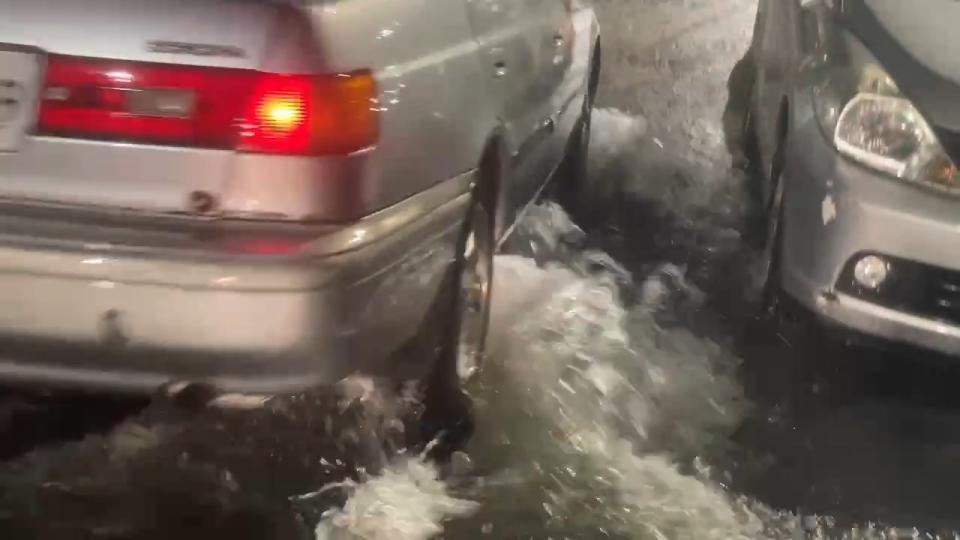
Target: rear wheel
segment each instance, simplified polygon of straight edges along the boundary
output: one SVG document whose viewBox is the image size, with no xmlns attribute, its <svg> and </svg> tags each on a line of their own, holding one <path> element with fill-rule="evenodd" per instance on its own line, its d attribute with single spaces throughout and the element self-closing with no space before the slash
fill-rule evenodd
<svg viewBox="0 0 960 540">
<path fill-rule="evenodd" d="M 480 201 L 472 205 L 465 226 L 465 238 L 461 250 L 458 294 L 455 318 L 458 322 L 456 350 L 457 374 L 460 382 L 464 383 L 476 375 L 481 368 L 486 350 L 486 339 L 489 326 L 493 275 L 494 231 L 492 215 Z"/>
<path fill-rule="evenodd" d="M 435 366 L 426 383 L 425 408 L 420 427 L 421 439 L 425 442 L 435 442 L 431 454 L 434 458 L 444 459 L 463 444 L 473 433 L 473 408 L 471 398 L 463 391 L 463 385 L 476 376 L 482 366 L 489 326 L 493 277 L 493 257 L 495 249 L 495 228 L 493 206 L 488 185 L 479 185 L 475 191 L 457 246 L 457 256 L 447 273 L 434 306 L 421 333 L 429 337 L 425 343 L 425 354 L 435 354 Z"/>
</svg>

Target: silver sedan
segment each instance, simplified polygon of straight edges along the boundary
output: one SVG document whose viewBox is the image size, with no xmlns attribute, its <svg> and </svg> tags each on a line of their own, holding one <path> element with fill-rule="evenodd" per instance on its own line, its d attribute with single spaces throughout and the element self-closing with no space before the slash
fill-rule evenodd
<svg viewBox="0 0 960 540">
<path fill-rule="evenodd" d="M 141 0 L 0 0 L 0 293 L 0 382 L 144 392 L 173 381 L 201 381 L 225 390 L 264 393 L 291 392 L 359 371 L 404 380 L 456 381 L 475 370 L 484 352 L 494 253 L 520 215 L 553 176 L 562 177 L 568 194 L 580 189 L 600 55 L 598 27 L 592 9 L 563 0 L 325 0 L 321 1 Z"/>
<path fill-rule="evenodd" d="M 831 324 L 865 335 L 909 343 L 951 354 L 960 354 L 960 256 L 951 248 L 960 238 L 957 197 L 960 192 L 960 117 L 954 104 L 960 93 L 960 66 L 950 53 L 958 45 L 952 24 L 960 14 L 960 3 L 944 0 L 929 0 L 922 8 L 897 0 L 855 0 L 840 2 L 772 1 L 761 1 L 753 50 L 756 79 L 747 134 L 755 139 L 758 159 L 764 172 L 763 199 L 769 224 L 768 251 L 772 263 L 768 290 L 779 289 Z"/>
</svg>

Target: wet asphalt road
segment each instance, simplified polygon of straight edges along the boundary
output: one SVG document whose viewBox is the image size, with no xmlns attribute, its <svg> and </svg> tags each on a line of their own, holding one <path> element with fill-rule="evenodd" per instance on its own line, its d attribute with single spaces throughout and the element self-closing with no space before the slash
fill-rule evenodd
<svg viewBox="0 0 960 540">
<path fill-rule="evenodd" d="M 750 72 L 740 62 L 750 41 L 756 0 L 595 0 L 604 33 L 604 71 L 597 106 L 626 112 L 640 133 L 592 172 L 601 182 L 604 197 L 590 216 L 585 245 L 608 253 L 635 276 L 644 276 L 670 263 L 706 296 L 696 310 L 676 309 L 670 317 L 700 337 L 716 343 L 742 360 L 740 379 L 753 403 L 732 436 L 710 443 L 703 455 L 733 492 L 746 494 L 773 508 L 832 516 L 843 522 L 960 529 L 954 503 L 960 472 L 960 400 L 953 390 L 960 378 L 951 360 L 897 347 L 866 347 L 805 327 L 778 328 L 757 321 L 757 251 L 748 240 L 756 232 L 750 195 L 753 177 L 743 170 L 733 129 Z M 171 484 L 195 486 L 197 507 L 183 510 L 183 526 L 205 524 L 218 534 L 228 529 L 244 537 L 283 537 L 296 523 L 256 519 L 256 515 L 286 515 L 271 505 L 269 495 L 279 481 L 287 491 L 308 491 L 319 482 L 344 478 L 355 460 L 382 460 L 379 446 L 392 444 L 384 422 L 361 411 L 340 411 L 355 428 L 346 439 L 311 439 L 304 437 L 322 418 L 306 413 L 332 398 L 319 394 L 252 417 L 226 413 L 175 414 L 156 402 L 109 442 L 91 436 L 70 449 L 55 471 L 44 464 L 45 452 L 35 452 L 13 469 L 0 470 L 0 502 L 19 497 L 19 512 L 61 510 L 67 523 L 83 522 L 88 505 L 76 502 L 74 490 L 56 488 L 58 477 L 82 478 L 96 501 L 144 528 L 158 525 L 122 505 L 143 511 L 135 502 L 149 487 L 168 503 L 180 493 Z M 6 426 L 0 457 L 8 458 L 43 440 L 47 443 L 110 427 L 122 415 L 137 413 L 144 404 L 85 399 L 49 406 L 42 400 L 0 402 L 0 419 Z M 825 359 L 826 370 L 801 401 L 791 398 L 791 366 L 811 358 Z M 177 435 L 149 460 L 135 465 L 86 466 L 107 456 L 115 460 L 151 448 L 172 432 Z M 325 452 L 346 461 L 323 468 L 303 457 Z M 615 134 L 595 128 L 593 146 L 601 152 Z M 251 463 L 283 472 L 283 477 L 263 476 Z M 219 469 L 204 465 L 203 456 L 228 464 Z M 43 478 L 53 496 L 30 483 Z M 487 534 L 450 534 L 449 538 L 491 537 Z M 683 449 L 676 448 L 672 457 L 684 461 Z M 67 429 L 80 419 L 83 429 Z M 177 472 L 163 479 L 173 463 Z M 276 512 L 254 512 L 267 506 Z"/>
</svg>

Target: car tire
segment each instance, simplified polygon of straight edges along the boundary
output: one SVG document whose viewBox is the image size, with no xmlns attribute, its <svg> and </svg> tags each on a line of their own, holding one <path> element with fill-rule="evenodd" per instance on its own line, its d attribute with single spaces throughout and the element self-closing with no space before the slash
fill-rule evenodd
<svg viewBox="0 0 960 540">
<path fill-rule="evenodd" d="M 464 385 L 477 376 L 482 366 L 489 327 L 492 293 L 495 244 L 495 225 L 492 198 L 487 190 L 489 186 L 477 185 L 457 243 L 456 258 L 447 271 L 439 292 L 421 333 L 426 338 L 420 352 L 435 355 L 434 367 L 425 384 L 424 410 L 420 423 L 420 441 L 432 444 L 430 456 L 443 460 L 465 443 L 473 433 L 473 402 L 464 390 Z"/>
<path fill-rule="evenodd" d="M 486 340 L 489 328 L 493 283 L 495 240 L 495 230 L 493 213 L 483 201 L 483 197 L 478 194 L 474 198 L 465 221 L 457 262 L 457 298 L 454 317 L 457 327 L 453 337 L 456 341 L 455 361 L 459 383 L 465 384 L 475 377 L 481 369 L 486 351 Z"/>
</svg>

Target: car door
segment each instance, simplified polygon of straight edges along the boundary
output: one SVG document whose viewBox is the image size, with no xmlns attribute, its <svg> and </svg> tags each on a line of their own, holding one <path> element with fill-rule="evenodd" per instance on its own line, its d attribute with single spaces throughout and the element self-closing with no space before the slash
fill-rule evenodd
<svg viewBox="0 0 960 540">
<path fill-rule="evenodd" d="M 557 23 L 565 12 L 563 0 L 465 0 L 487 81 L 486 89 L 497 105 L 497 111 L 505 131 L 507 145 L 512 154 L 512 172 L 507 193 L 506 219 L 509 224 L 519 211 L 530 201 L 557 160 L 555 153 L 548 151 L 550 138 L 556 128 L 551 95 L 562 79 L 563 71 L 557 68 L 558 36 Z"/>
</svg>

